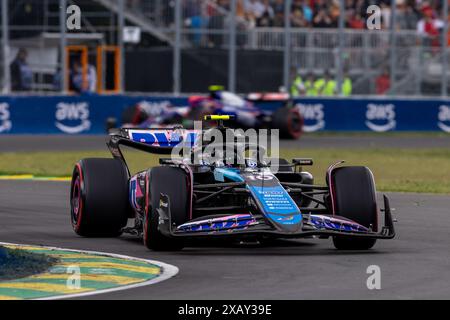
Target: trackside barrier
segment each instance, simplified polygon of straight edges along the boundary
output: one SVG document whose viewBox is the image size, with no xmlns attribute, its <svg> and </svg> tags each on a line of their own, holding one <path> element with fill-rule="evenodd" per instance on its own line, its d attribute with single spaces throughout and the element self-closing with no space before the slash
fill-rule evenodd
<svg viewBox="0 0 450 320">
<path fill-rule="evenodd" d="M 107 117 L 113 117 L 120 119 L 123 111 L 126 107 L 145 101 L 156 111 L 168 105 L 187 106 L 187 97 L 143 96 L 110 95 L 106 96 L 96 95 L 83 95 L 79 96 L 0 96 L 0 134 L 104 134 Z M 305 131 L 309 132 L 322 131 L 373 131 L 377 132 L 398 131 L 441 131 L 450 132 L 450 100 L 360 99 L 297 99 L 295 105 L 303 115 L 305 120 Z M 264 109 L 276 109 L 280 104 L 267 102 L 260 105 Z"/>
</svg>

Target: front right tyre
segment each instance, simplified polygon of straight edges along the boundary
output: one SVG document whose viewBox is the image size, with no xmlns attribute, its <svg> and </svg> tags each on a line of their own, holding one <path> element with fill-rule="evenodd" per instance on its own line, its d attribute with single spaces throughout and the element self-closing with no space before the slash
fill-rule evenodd
<svg viewBox="0 0 450 320">
<path fill-rule="evenodd" d="M 127 213 L 129 209 L 128 198 L 128 171 L 122 161 L 115 159 L 107 159 L 91 158 L 81 160 L 76 164 L 73 172 L 70 192 L 71 220 L 74 231 L 79 235 L 87 237 L 113 237 L 121 234 L 121 229 L 127 224 Z"/>
</svg>

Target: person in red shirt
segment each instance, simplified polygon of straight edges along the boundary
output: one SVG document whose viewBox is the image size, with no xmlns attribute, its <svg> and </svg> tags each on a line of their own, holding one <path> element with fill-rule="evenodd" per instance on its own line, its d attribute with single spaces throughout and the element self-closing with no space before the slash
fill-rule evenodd
<svg viewBox="0 0 450 320">
<path fill-rule="evenodd" d="M 381 95 L 383 95 L 387 93 L 390 88 L 390 76 L 388 68 L 384 68 L 383 73 L 379 75 L 376 79 L 376 94 Z"/>
<path fill-rule="evenodd" d="M 431 6 L 425 5 L 422 9 L 423 18 L 419 21 L 417 25 L 417 29 L 418 33 L 422 35 L 427 36 L 430 42 L 430 45 L 434 47 L 439 46 L 439 39 L 440 29 L 442 29 L 444 25 L 443 21 L 434 17 L 434 12 Z"/>
<path fill-rule="evenodd" d="M 360 14 L 358 13 L 353 13 L 350 18 L 347 24 L 349 28 L 356 29 L 364 29 L 365 27 L 365 23 Z"/>
</svg>

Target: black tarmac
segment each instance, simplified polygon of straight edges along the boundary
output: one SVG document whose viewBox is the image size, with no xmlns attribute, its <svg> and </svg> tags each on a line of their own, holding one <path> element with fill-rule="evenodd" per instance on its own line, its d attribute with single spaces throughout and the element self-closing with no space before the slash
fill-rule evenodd
<svg viewBox="0 0 450 320">
<path fill-rule="evenodd" d="M 281 140 L 280 147 L 293 149 L 310 148 L 415 148 L 450 148 L 450 135 L 418 134 L 351 134 L 347 135 L 339 134 L 328 134 L 324 135 L 320 134 L 306 134 L 298 140 Z M 105 143 L 108 137 L 105 135 L 80 135 L 76 136 L 60 135 L 0 135 L 0 152 L 25 152 L 48 151 L 76 151 L 99 150 L 106 150 Z"/>
<path fill-rule="evenodd" d="M 176 277 L 155 285 L 89 297 L 91 299 L 336 299 L 450 299 L 450 196 L 407 194 L 389 194 L 392 207 L 396 208 L 395 215 L 398 236 L 393 240 L 379 241 L 374 249 L 369 251 L 340 252 L 334 249 L 330 240 L 302 240 L 280 241 L 271 246 L 261 246 L 257 244 L 215 244 L 187 247 L 182 252 L 163 253 L 148 251 L 139 239 L 128 236 L 92 239 L 79 237 L 72 231 L 69 216 L 69 184 L 60 182 L 0 181 L 0 240 L 7 242 L 56 246 L 67 248 L 101 251 L 157 260 L 177 266 L 181 270 Z M 381 271 L 381 290 L 369 290 L 366 284 L 368 276 L 367 269 L 372 265 L 379 266 Z"/>
</svg>

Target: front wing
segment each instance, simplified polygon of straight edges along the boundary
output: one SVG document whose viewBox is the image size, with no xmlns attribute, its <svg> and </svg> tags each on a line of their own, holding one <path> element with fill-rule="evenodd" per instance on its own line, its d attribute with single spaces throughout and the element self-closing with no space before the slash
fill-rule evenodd
<svg viewBox="0 0 450 320">
<path fill-rule="evenodd" d="M 278 238 L 305 238 L 315 236 L 322 238 L 327 238 L 331 236 L 336 236 L 360 238 L 385 239 L 391 239 L 395 237 L 395 231 L 388 198 L 384 195 L 384 212 L 385 216 L 384 223 L 380 232 L 375 232 L 356 223 L 347 219 L 336 219 L 331 216 L 326 217 L 323 215 L 311 215 L 305 222 L 301 231 L 291 233 L 278 230 L 267 222 L 263 217 L 256 217 L 250 214 L 240 214 L 229 216 L 225 219 L 215 218 L 201 220 L 197 220 L 178 226 L 172 224 L 170 212 L 170 199 L 165 195 L 161 194 L 160 202 L 160 206 L 157 210 L 159 214 L 159 228 L 160 232 L 169 237 L 197 238 L 212 237 L 232 237 L 237 238 L 251 236 L 258 236 Z"/>
</svg>

